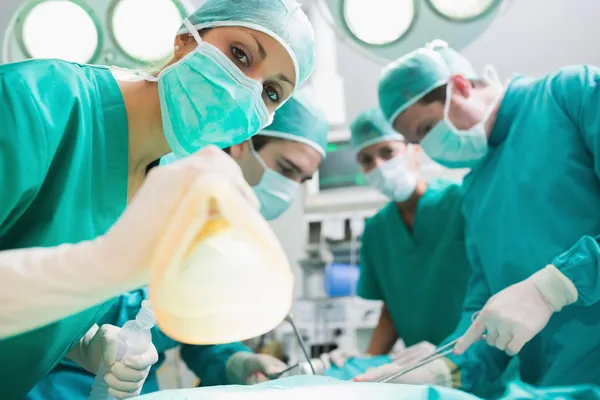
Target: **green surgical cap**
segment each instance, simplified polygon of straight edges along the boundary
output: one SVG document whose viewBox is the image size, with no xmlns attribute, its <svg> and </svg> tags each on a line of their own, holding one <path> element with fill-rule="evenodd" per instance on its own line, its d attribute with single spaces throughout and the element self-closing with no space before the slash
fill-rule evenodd
<svg viewBox="0 0 600 400">
<path fill-rule="evenodd" d="M 329 125 L 324 113 L 317 109 L 304 92 L 297 92 L 275 112 L 273 123 L 259 133 L 259 135 L 281 138 L 306 144 L 310 146 L 319 152 L 324 159 L 326 155 L 327 140 L 329 129 Z"/>
<path fill-rule="evenodd" d="M 391 123 L 404 111 L 433 90 L 447 83 L 452 75 L 461 75 L 467 79 L 472 80 L 480 79 L 468 60 L 451 48 L 443 41 L 437 40 L 402 57 L 391 63 L 384 69 L 380 78 L 378 92 L 380 106 L 386 119 Z"/>
<path fill-rule="evenodd" d="M 241 26 L 260 31 L 274 38 L 285 48 L 293 61 L 296 74 L 296 89 L 300 87 L 312 73 L 315 64 L 314 35 L 313 28 L 298 2 L 294 0 L 206 0 L 188 19 L 197 30 L 214 27 L 227 26 Z M 189 33 L 187 29 L 183 24 L 177 34 Z"/>
<path fill-rule="evenodd" d="M 351 144 L 355 151 L 358 152 L 367 147 L 374 144 L 386 141 L 404 141 L 404 137 L 396 131 L 393 128 L 388 122 L 379 108 L 373 108 L 362 113 L 350 126 L 351 134 Z"/>
</svg>

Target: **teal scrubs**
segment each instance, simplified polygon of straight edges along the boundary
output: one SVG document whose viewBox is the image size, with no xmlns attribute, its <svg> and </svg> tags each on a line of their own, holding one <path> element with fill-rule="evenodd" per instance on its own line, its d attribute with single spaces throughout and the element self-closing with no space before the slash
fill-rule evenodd
<svg viewBox="0 0 600 400">
<path fill-rule="evenodd" d="M 107 68 L 86 66 L 55 60 L 35 60 L 0 66 L 0 188 L 0 251 L 21 248 L 53 246 L 92 239 L 105 233 L 125 208 L 127 200 L 128 161 L 128 136 L 126 111 L 119 87 Z M 38 329 L 0 341 L 0 397 L 4 399 L 20 399 L 63 358 L 73 344 L 77 342 L 106 310 L 107 303 L 89 309 Z"/>
<path fill-rule="evenodd" d="M 94 381 L 94 376 L 66 358 L 49 374 L 41 380 L 27 396 L 26 400 L 87 400 Z M 225 385 L 229 383 L 226 373 L 225 366 L 231 355 L 240 351 L 251 351 L 248 347 L 240 343 L 221 345 L 199 346 L 181 344 L 180 355 L 186 364 L 201 380 L 201 386 Z M 98 324 L 110 324 L 122 327 L 127 321 L 134 319 L 141 307 L 141 302 L 148 297 L 147 289 L 145 288 L 121 296 L 118 301 L 104 316 Z M 165 359 L 164 351 L 180 345 L 179 343 L 168 337 L 155 326 L 152 330 L 153 342 L 159 354 L 159 361 L 152 368 L 145 382 L 142 394 L 152 393 L 159 390 L 156 371 Z"/>
<path fill-rule="evenodd" d="M 467 221 L 467 251 L 474 270 L 470 283 L 460 324 L 450 340 L 462 335 L 471 323 L 472 313 L 481 309 L 489 298 L 512 284 L 522 281 L 551 262 L 573 282 L 579 293 L 578 301 L 552 316 L 547 326 L 520 351 L 521 376 L 524 382 L 538 386 L 600 384 L 600 250 L 596 237 L 600 232 L 600 70 L 593 67 L 577 66 L 563 69 L 556 73 L 540 79 L 517 77 L 511 82 L 501 103 L 489 143 L 489 154 L 465 179 L 464 213 Z M 501 374 L 510 358 L 483 342 L 475 343 L 464 355 L 450 357 L 462 370 L 462 389 L 477 392 Z"/>
<path fill-rule="evenodd" d="M 523 400 L 600 400 L 600 387 L 593 385 L 583 385 L 562 387 L 542 388 L 536 388 L 521 382 L 512 382 L 508 387 L 501 400 L 512 400 L 516 399 Z"/>
<path fill-rule="evenodd" d="M 418 202 L 412 232 L 408 230 L 394 201 L 388 204 L 367 222 L 363 236 L 360 259 L 361 271 L 356 294 L 366 299 L 381 300 L 387 305 L 397 332 L 408 347 L 424 340 L 437 345 L 454 330 L 459 319 L 470 270 L 464 248 L 464 222 L 461 210 L 463 193 L 460 185 L 438 180 L 430 181 L 427 190 Z"/>
<path fill-rule="evenodd" d="M 391 363 L 392 359 L 387 355 L 380 355 L 382 356 L 377 356 L 362 358 L 352 358 L 346 361 L 342 368 L 332 364 L 330 368 L 329 368 L 324 371 L 324 376 L 330 377 L 346 381 L 354 378 L 365 373 L 370 369 L 385 365 Z"/>
</svg>

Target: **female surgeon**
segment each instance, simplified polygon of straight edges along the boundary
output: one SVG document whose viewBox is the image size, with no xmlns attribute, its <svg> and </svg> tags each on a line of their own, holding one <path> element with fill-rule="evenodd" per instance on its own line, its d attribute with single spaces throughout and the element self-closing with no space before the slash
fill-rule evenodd
<svg viewBox="0 0 600 400">
<path fill-rule="evenodd" d="M 271 125 L 248 141 L 226 149 L 240 166 L 248 183 L 252 186 L 261 204 L 261 212 L 266 219 L 275 219 L 290 206 L 300 184 L 315 173 L 324 156 L 327 142 L 328 125 L 326 120 L 318 110 L 314 109 L 302 93 L 297 93 L 278 110 Z M 186 364 L 200 379 L 201 386 L 236 384 L 246 384 L 265 380 L 267 375 L 279 372 L 287 367 L 284 363 L 268 355 L 251 353 L 251 349 L 240 343 L 205 346 L 181 344 L 180 354 Z M 27 396 L 27 400 L 86 400 L 94 383 L 94 375 L 65 358 L 53 371 L 41 380 Z M 121 326 L 135 317 L 141 306 L 141 302 L 148 297 L 147 289 L 143 288 L 121 296 L 118 301 L 105 315 L 99 323 Z M 163 352 L 180 344 L 155 327 L 152 331 L 154 344 L 159 354 L 159 362 L 153 366 L 144 383 L 142 394 L 158 391 L 158 381 L 155 372 L 165 358 Z M 101 329 L 115 329 L 104 324 Z M 171 155 L 162 159 L 170 159 Z"/>
<path fill-rule="evenodd" d="M 274 111 L 308 78 L 314 66 L 313 33 L 309 21 L 294 0 L 209 0 L 186 21 L 176 37 L 173 60 L 154 78 L 132 82 L 115 80 L 109 69 L 53 60 L 35 60 L 0 66 L 0 184 L 3 188 L 0 209 L 0 348 L 1 359 L 0 376 L 3 398 L 23 398 L 39 379 L 49 372 L 70 350 L 74 360 L 96 372 L 105 341 L 93 332 L 94 324 L 107 308 L 106 300 L 148 283 L 147 257 L 185 189 L 203 172 L 218 173 L 235 185 L 252 201 L 257 202 L 235 162 L 212 146 L 195 153 L 207 145 L 230 146 L 248 139 L 269 123 Z M 113 396 L 128 397 L 143 378 L 156 358 L 155 350 L 125 363 L 116 363 L 107 376 Z M 147 165 L 170 152 L 186 159 L 152 171 L 145 180 Z"/>
</svg>

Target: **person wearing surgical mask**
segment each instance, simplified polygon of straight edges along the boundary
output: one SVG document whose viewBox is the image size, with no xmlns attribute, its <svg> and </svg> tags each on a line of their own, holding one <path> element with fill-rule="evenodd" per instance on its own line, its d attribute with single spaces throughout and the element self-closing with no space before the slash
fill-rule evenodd
<svg viewBox="0 0 600 400">
<path fill-rule="evenodd" d="M 379 101 L 386 119 L 411 142 L 418 142 L 433 159 L 449 167 L 472 167 L 464 182 L 465 192 L 463 211 L 465 215 L 467 253 L 473 270 L 459 326 L 445 341 L 459 340 L 446 360 L 460 379 L 453 384 L 469 392 L 478 392 L 503 372 L 515 354 L 519 353 L 522 381 L 537 386 L 565 386 L 600 383 L 600 369 L 596 360 L 600 359 L 600 215 L 597 208 L 600 200 L 600 68 L 588 65 L 566 67 L 539 78 L 515 76 L 504 84 L 488 66 L 481 77 L 471 77 L 472 68 L 467 60 L 445 44 L 438 43 L 416 50 L 390 64 L 382 74 L 379 84 Z"/>
<path fill-rule="evenodd" d="M 410 358 L 415 360 L 428 354 L 452 332 L 458 322 L 470 269 L 464 250 L 464 221 L 460 210 L 462 205 L 462 189 L 460 184 L 438 179 L 427 181 L 419 175 L 417 165 L 419 152 L 418 146 L 407 145 L 402 135 L 396 133 L 377 107 L 364 112 L 351 124 L 351 143 L 357 154 L 356 158 L 368 182 L 391 201 L 367 222 L 361 239 L 360 272 L 356 293 L 362 298 L 383 301 L 381 315 L 367 351 L 370 356 L 388 354 L 399 338 L 409 348 Z M 412 376 L 415 384 L 421 379 L 430 379 L 439 384 L 449 384 L 449 366 L 441 359 L 432 363 L 433 367 L 426 372 L 427 376 Z M 340 366 L 348 359 L 337 351 L 329 356 L 332 363 Z M 369 380 L 373 371 L 367 371 L 365 375 L 359 376 L 356 380 Z M 398 353 L 398 362 L 407 362 L 406 354 Z M 394 362 L 389 366 L 379 367 L 385 370 L 401 366 Z"/>
<path fill-rule="evenodd" d="M 247 182 L 251 185 L 261 204 L 261 214 L 268 220 L 276 219 L 290 206 L 301 184 L 312 178 L 326 154 L 328 126 L 325 115 L 313 105 L 306 92 L 298 92 L 283 106 L 276 113 L 273 123 L 246 142 L 230 147 L 228 152 L 240 167 Z"/>
<path fill-rule="evenodd" d="M 270 220 L 277 218 L 290 206 L 302 183 L 312 177 L 325 157 L 329 127 L 325 115 L 316 108 L 304 92 L 299 91 L 275 113 L 274 122 L 249 141 L 224 149 L 239 165 L 246 180 L 252 187 L 260 203 L 260 210 L 265 219 Z M 158 352 L 159 360 L 152 368 L 144 383 L 142 394 L 152 393 L 159 390 L 156 371 L 165 360 L 165 351 L 180 346 L 180 354 L 187 367 L 199 378 L 201 386 L 236 384 L 240 385 L 257 383 L 267 380 L 269 375 L 276 374 L 287 368 L 286 364 L 270 355 L 253 353 L 245 344 L 237 343 L 205 346 L 182 344 L 172 339 L 155 326 L 152 330 L 152 340 Z M 61 399 L 86 400 L 94 382 L 94 375 L 68 359 L 64 359 L 52 372 L 45 377 L 28 393 L 26 400 L 57 400 Z M 120 296 L 116 304 L 102 317 L 99 323 L 120 327 L 137 315 L 143 301 L 149 298 L 147 287 Z M 160 161 L 163 166 L 175 162 L 177 157 L 171 153 Z"/>
<path fill-rule="evenodd" d="M 0 385 L 3 398 L 21 398 L 66 355 L 94 374 L 102 363 L 113 366 L 106 376 L 113 396 L 120 398 L 138 395 L 150 365 L 158 359 L 154 345 L 138 357 L 115 363 L 111 351 L 119 328 L 104 329 L 95 325 L 111 304 L 110 299 L 148 284 L 150 273 L 147 261 L 186 191 L 202 174 L 217 174 L 232 185 L 253 207 L 259 204 L 237 164 L 219 149 L 245 141 L 270 124 L 274 114 L 311 75 L 315 62 L 313 28 L 296 0 L 207 0 L 184 21 L 174 38 L 173 56 L 164 68 L 139 80 L 119 80 L 109 67 L 84 65 L 50 58 L 0 65 L 0 186 L 0 353 L 6 361 L 0 367 Z M 181 160 L 145 174 L 150 163 L 172 152 Z"/>
</svg>

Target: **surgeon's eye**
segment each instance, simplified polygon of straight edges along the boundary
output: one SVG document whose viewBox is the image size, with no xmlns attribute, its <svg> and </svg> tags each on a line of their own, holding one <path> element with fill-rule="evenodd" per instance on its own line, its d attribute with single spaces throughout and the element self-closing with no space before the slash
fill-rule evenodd
<svg viewBox="0 0 600 400">
<path fill-rule="evenodd" d="M 288 178 L 293 179 L 294 179 L 296 171 L 294 169 L 287 165 L 281 162 L 278 162 L 277 164 L 280 174 Z"/>
<path fill-rule="evenodd" d="M 427 124 L 420 126 L 418 130 L 417 131 L 417 137 L 419 141 L 423 139 L 432 129 L 433 128 L 433 124 Z"/>
<path fill-rule="evenodd" d="M 387 147 L 382 149 L 381 148 L 380 155 L 382 159 L 388 160 L 394 156 L 394 152 L 391 148 Z"/>
<path fill-rule="evenodd" d="M 360 164 L 364 166 L 365 165 L 371 164 L 373 161 L 372 157 L 371 157 L 367 155 L 359 154 L 359 155 L 357 158 L 357 159 Z"/>
<path fill-rule="evenodd" d="M 251 61 L 249 57 L 245 51 L 239 47 L 233 46 L 231 46 L 231 53 L 235 60 L 236 61 L 242 64 L 246 67 L 250 66 Z"/>
<path fill-rule="evenodd" d="M 274 85 L 265 85 L 264 88 L 263 92 L 266 97 L 269 101 L 273 103 L 278 104 L 281 102 L 282 97 L 281 88 Z"/>
</svg>

